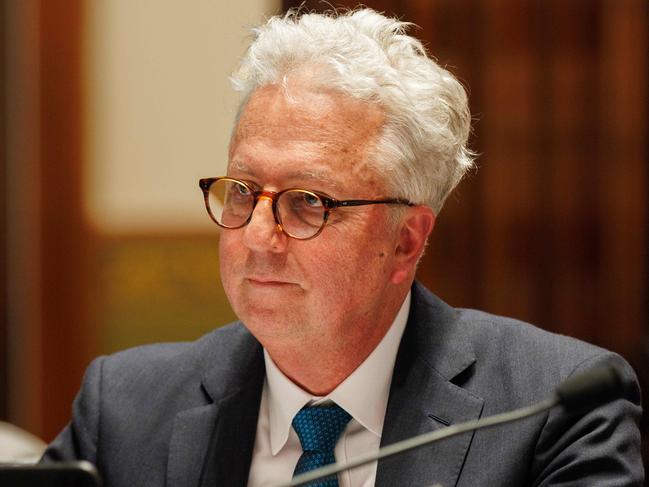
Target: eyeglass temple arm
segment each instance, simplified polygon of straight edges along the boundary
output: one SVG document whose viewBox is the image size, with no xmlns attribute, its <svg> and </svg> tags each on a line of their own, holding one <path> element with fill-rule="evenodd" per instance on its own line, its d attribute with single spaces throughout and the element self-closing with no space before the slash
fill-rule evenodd
<svg viewBox="0 0 649 487">
<path fill-rule="evenodd" d="M 385 199 L 381 200 L 350 200 L 336 201 L 335 206 L 337 207 L 356 206 L 360 206 L 378 204 L 398 204 L 410 206 L 415 206 L 415 204 L 407 200 L 401 199 Z"/>
</svg>

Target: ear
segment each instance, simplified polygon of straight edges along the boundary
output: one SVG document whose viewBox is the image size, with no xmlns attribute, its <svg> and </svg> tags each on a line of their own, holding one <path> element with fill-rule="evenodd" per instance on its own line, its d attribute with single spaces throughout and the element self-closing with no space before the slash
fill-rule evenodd
<svg viewBox="0 0 649 487">
<path fill-rule="evenodd" d="M 399 284 L 410 278 L 414 273 L 417 263 L 423 252 L 426 244 L 427 239 L 433 229 L 435 223 L 436 217 L 431 208 L 424 206 L 415 206 L 408 209 L 406 215 L 401 222 L 395 250 L 395 263 L 392 271 L 391 282 L 395 284 Z"/>
</svg>

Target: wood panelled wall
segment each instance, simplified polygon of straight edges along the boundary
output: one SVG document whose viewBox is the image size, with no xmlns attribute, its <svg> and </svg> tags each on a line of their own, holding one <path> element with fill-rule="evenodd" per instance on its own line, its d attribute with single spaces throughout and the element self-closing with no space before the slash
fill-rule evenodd
<svg viewBox="0 0 649 487">
<path fill-rule="evenodd" d="M 86 278 L 89 234 L 84 217 L 83 198 L 83 89 L 82 38 L 84 13 L 82 0 L 67 0 L 65 10 L 54 2 L 40 1 L 40 110 L 41 236 L 41 302 L 42 324 L 41 337 L 43 346 L 42 397 L 46 407 L 43 412 L 43 436 L 48 439 L 57 434 L 70 417 L 70 401 L 77 392 L 82 372 L 95 354 L 92 346 L 93 324 L 89 322 L 86 303 L 88 282 Z"/>
<path fill-rule="evenodd" d="M 550 330 L 576 336 L 633 357 L 647 341 L 648 296 L 648 223 L 647 118 L 648 54 L 647 3 L 642 0 L 548 0 L 544 1 L 492 0 L 461 2 L 454 0 L 367 0 L 366 5 L 420 25 L 414 32 L 442 65 L 446 65 L 468 86 L 475 130 L 472 147 L 479 153 L 478 171 L 462 183 L 441 214 L 418 277 L 453 305 L 476 307 L 530 321 Z M 319 1 L 307 1 L 305 7 L 321 11 L 331 7 Z M 302 1 L 285 1 L 285 8 L 298 6 Z M 356 2 L 333 2 L 337 5 L 354 7 Z"/>
<path fill-rule="evenodd" d="M 7 402 L 8 376 L 7 372 L 8 364 L 7 350 L 8 344 L 8 317 L 7 308 L 8 302 L 7 267 L 5 257 L 8 249 L 7 241 L 7 174 L 6 153 L 5 96 L 0 95 L 0 419 L 7 417 Z M 6 93 L 5 54 L 5 14 L 4 3 L 0 2 L 0 93 Z"/>
<path fill-rule="evenodd" d="M 36 2 L 2 2 L 3 15 L 9 13 L 3 23 L 8 49 L 3 65 L 3 82 L 11 79 L 11 89 L 3 92 L 2 116 L 12 124 L 10 130 L 3 131 L 11 150 L 2 151 L 8 182 L 16 186 L 10 190 L 1 183 L 3 202 L 11 193 L 8 209 L 13 225 L 2 222 L 2 232 L 13 232 L 7 248 L 3 248 L 3 265 L 11 259 L 12 276 L 3 273 L 3 298 L 11 285 L 12 306 L 3 307 L 2 337 L 10 336 L 12 341 L 0 342 L 1 362 L 10 362 L 11 387 L 2 381 L 2 418 L 12 421 L 47 440 L 51 440 L 70 417 L 71 405 L 85 367 L 95 352 L 92 338 L 93 328 L 87 317 L 87 241 L 89 236 L 83 213 L 83 89 L 82 64 L 83 0 L 66 0 L 64 9 L 57 3 L 40 0 Z"/>
</svg>

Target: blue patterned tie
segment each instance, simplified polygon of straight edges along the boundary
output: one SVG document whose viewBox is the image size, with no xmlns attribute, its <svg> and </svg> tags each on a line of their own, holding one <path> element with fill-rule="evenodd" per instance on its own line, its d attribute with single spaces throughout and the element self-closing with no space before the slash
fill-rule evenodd
<svg viewBox="0 0 649 487">
<path fill-rule="evenodd" d="M 349 414 L 337 405 L 322 407 L 305 407 L 296 414 L 293 420 L 292 425 L 300 440 L 303 452 L 294 470 L 294 476 L 304 473 L 335 462 L 334 449 L 337 440 L 351 418 Z M 338 487 L 338 481 L 336 476 L 332 476 L 309 483 L 308 487 Z"/>
</svg>

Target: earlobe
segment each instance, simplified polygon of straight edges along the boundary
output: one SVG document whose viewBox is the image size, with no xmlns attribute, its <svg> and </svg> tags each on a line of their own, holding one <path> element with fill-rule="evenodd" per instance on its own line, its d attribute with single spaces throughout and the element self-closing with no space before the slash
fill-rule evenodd
<svg viewBox="0 0 649 487">
<path fill-rule="evenodd" d="M 436 216 L 430 208 L 423 206 L 418 206 L 408 210 L 408 213 L 400 225 L 400 230 L 396 248 L 395 249 L 395 263 L 391 278 L 392 283 L 399 284 L 410 278 L 414 273 L 417 263 L 423 252 L 428 238 L 434 227 Z"/>
</svg>

